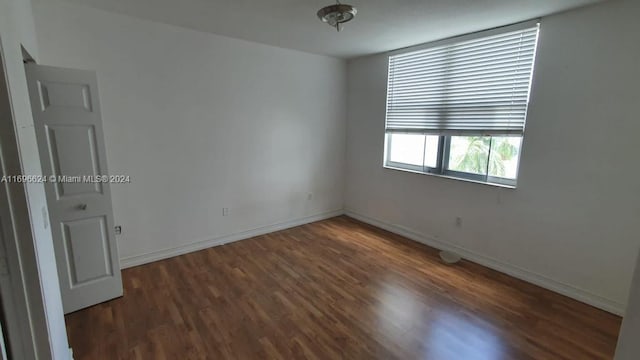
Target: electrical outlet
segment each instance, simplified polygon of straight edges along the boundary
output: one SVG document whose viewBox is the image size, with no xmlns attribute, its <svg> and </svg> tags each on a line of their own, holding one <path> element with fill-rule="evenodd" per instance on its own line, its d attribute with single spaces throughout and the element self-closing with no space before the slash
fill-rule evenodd
<svg viewBox="0 0 640 360">
<path fill-rule="evenodd" d="M 462 218 L 460 217 L 456 217 L 455 222 L 455 226 L 459 228 L 462 227 Z"/>
<path fill-rule="evenodd" d="M 226 208 L 226 207 L 222 209 L 222 215 L 224 216 L 228 216 L 229 214 L 229 208 Z"/>
<path fill-rule="evenodd" d="M 115 227 L 115 233 L 116 235 L 120 235 L 122 232 L 122 226 L 118 225 L 116 226 Z"/>
</svg>

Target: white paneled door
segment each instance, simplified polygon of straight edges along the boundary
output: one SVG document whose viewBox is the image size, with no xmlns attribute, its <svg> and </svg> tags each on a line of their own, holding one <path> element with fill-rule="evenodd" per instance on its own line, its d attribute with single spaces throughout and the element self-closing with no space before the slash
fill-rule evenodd
<svg viewBox="0 0 640 360">
<path fill-rule="evenodd" d="M 115 234 L 109 183 L 103 181 L 102 175 L 108 175 L 99 102 L 97 90 L 97 80 L 95 72 L 30 64 L 26 65 L 28 86 L 42 166 L 51 227 L 65 314 L 121 296 L 123 291 Z"/>
</svg>

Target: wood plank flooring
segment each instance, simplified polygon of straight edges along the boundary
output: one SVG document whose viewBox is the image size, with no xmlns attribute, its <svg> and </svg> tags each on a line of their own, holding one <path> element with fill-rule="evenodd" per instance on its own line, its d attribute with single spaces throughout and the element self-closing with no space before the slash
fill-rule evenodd
<svg viewBox="0 0 640 360">
<path fill-rule="evenodd" d="M 123 271 L 124 297 L 68 315 L 66 319 L 69 336 L 76 360 L 127 359 L 429 359 L 437 360 L 514 359 L 612 359 L 621 318 L 467 261 L 454 266 L 442 265 L 434 249 L 345 217 L 338 217 L 129 269 Z"/>
</svg>

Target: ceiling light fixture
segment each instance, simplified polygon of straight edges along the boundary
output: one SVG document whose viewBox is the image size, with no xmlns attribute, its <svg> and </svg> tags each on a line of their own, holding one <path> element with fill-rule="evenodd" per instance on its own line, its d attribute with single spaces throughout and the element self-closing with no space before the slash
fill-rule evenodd
<svg viewBox="0 0 640 360">
<path fill-rule="evenodd" d="M 318 18 L 325 23 L 329 24 L 330 26 L 335 27 L 338 32 L 341 31 L 341 24 L 345 23 L 353 19 L 357 13 L 357 9 L 353 5 L 342 4 L 337 0 L 335 5 L 330 5 L 320 9 L 317 13 Z"/>
</svg>

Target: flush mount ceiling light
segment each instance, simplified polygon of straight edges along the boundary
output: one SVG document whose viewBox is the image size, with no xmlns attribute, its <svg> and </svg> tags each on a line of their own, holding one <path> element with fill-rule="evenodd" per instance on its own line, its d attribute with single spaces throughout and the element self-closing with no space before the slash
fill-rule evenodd
<svg viewBox="0 0 640 360">
<path fill-rule="evenodd" d="M 338 0 L 335 5 L 330 5 L 320 9 L 317 13 L 318 18 L 325 23 L 329 24 L 330 26 L 335 27 L 337 31 L 341 31 L 341 24 L 345 23 L 353 19 L 357 13 L 357 9 L 351 5 L 343 4 L 342 5 Z"/>
</svg>

